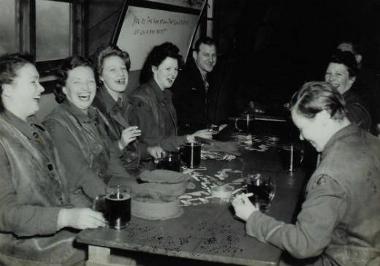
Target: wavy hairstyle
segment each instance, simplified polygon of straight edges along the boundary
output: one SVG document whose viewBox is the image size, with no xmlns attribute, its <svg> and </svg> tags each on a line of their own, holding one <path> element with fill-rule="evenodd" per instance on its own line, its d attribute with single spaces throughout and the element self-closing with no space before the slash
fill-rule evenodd
<svg viewBox="0 0 380 266">
<path fill-rule="evenodd" d="M 62 89 L 66 84 L 66 83 L 68 76 L 69 71 L 73 70 L 74 68 L 82 66 L 89 67 L 93 69 L 92 61 L 89 59 L 79 56 L 74 56 L 64 59 L 64 60 L 57 72 L 57 85 L 55 89 L 53 91 L 55 96 L 55 100 L 59 103 L 61 103 L 66 99 L 66 95 L 64 94 Z"/>
<path fill-rule="evenodd" d="M 349 77 L 356 77 L 359 69 L 358 64 L 353 53 L 348 51 L 346 51 L 336 50 L 334 54 L 330 57 L 329 64 L 332 63 L 340 64 L 345 65 L 349 74 Z"/>
<path fill-rule="evenodd" d="M 130 58 L 129 53 L 120 49 L 119 47 L 115 46 L 107 46 L 107 47 L 100 49 L 96 54 L 96 67 L 97 75 L 99 76 L 102 74 L 104 61 L 107 58 L 112 56 L 116 56 L 120 57 L 123 61 L 126 67 L 128 72 L 129 72 L 131 66 L 131 62 Z"/>
<path fill-rule="evenodd" d="M 170 42 L 166 42 L 154 47 L 148 55 L 141 72 L 140 79 L 140 83 L 144 83 L 148 81 L 153 78 L 152 66 L 156 66 L 157 67 L 168 57 L 175 59 L 177 58 L 179 70 L 183 65 L 183 61 L 182 57 L 179 52 L 179 48 L 177 46 Z"/>
</svg>

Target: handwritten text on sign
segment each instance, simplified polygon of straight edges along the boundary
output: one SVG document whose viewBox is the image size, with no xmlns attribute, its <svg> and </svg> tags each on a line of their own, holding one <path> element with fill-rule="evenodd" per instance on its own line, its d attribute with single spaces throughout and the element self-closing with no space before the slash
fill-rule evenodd
<svg viewBox="0 0 380 266">
<path fill-rule="evenodd" d="M 127 11 L 120 33 L 117 45 L 122 49 L 127 51 L 131 57 L 131 70 L 137 70 L 141 69 L 147 55 L 153 47 L 167 41 L 171 42 L 178 46 L 183 57 L 186 56 L 189 48 L 192 36 L 194 34 L 198 20 L 198 15 L 161 10 L 130 6 Z"/>
<path fill-rule="evenodd" d="M 134 35 L 155 34 L 161 34 L 165 33 L 168 29 L 166 27 L 155 29 L 138 28 L 139 25 L 143 26 L 150 25 L 157 25 L 161 26 L 174 25 L 174 26 L 181 25 L 188 25 L 189 21 L 182 19 L 163 18 L 151 17 L 149 16 L 145 18 L 134 17 L 132 27 L 137 27 L 134 31 Z"/>
</svg>

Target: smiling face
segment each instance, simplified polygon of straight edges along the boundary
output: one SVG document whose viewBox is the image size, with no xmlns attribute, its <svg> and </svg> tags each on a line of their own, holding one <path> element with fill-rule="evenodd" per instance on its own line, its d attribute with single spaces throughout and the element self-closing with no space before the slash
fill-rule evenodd
<svg viewBox="0 0 380 266">
<path fill-rule="evenodd" d="M 347 68 L 344 64 L 334 63 L 330 63 L 327 68 L 325 75 L 325 81 L 329 83 L 334 87 L 342 94 L 350 89 L 352 85 L 355 81 L 355 77 L 350 77 Z"/>
<path fill-rule="evenodd" d="M 193 53 L 193 57 L 198 67 L 203 73 L 207 73 L 212 71 L 216 64 L 217 60 L 216 50 L 216 46 L 214 45 L 201 44 L 199 47 L 199 51 L 194 51 Z"/>
<path fill-rule="evenodd" d="M 152 70 L 154 79 L 162 90 L 168 88 L 170 88 L 173 84 L 178 74 L 178 60 L 174 58 L 168 57 L 166 57 L 161 63 L 159 66 L 152 66 Z"/>
<path fill-rule="evenodd" d="M 128 71 L 123 59 L 118 56 L 114 55 L 108 57 L 104 59 L 103 64 L 103 69 L 101 74 L 99 78 L 104 84 L 108 92 L 113 96 L 117 97 L 121 93 L 125 91 L 127 87 L 128 81 Z"/>
<path fill-rule="evenodd" d="M 89 107 L 92 103 L 96 93 L 96 84 L 93 70 L 87 66 L 79 66 L 69 71 L 68 72 L 68 76 L 65 85 L 62 89 L 63 93 L 66 95 L 66 99 L 78 108 L 86 112 Z"/>
<path fill-rule="evenodd" d="M 39 101 L 44 88 L 40 85 L 39 80 L 39 76 L 38 72 L 36 68 L 33 64 L 28 63 L 20 67 L 16 72 L 16 76 L 10 84 L 3 84 L 3 91 L 2 96 L 5 108 L 24 121 L 28 117 L 36 113 L 39 109 Z"/>
</svg>

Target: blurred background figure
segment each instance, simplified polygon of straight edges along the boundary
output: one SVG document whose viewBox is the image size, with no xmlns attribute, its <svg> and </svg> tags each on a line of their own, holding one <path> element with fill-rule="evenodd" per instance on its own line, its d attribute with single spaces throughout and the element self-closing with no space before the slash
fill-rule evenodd
<svg viewBox="0 0 380 266">
<path fill-rule="evenodd" d="M 377 81 L 376 72 L 372 69 L 368 68 L 363 60 L 362 52 L 360 46 L 356 43 L 352 41 L 347 40 L 342 42 L 338 44 L 337 49 L 341 51 L 351 52 L 355 57 L 359 70 L 356 77 L 356 82 L 354 82 L 358 85 L 354 87 L 354 92 L 361 97 L 363 101 L 367 103 L 372 120 L 371 132 L 375 134 L 379 134 L 378 126 L 380 122 L 380 110 L 378 102 L 380 100 L 378 91 L 377 86 Z"/>
<path fill-rule="evenodd" d="M 74 243 L 76 233 L 75 229 L 94 228 L 105 225 L 105 221 L 101 213 L 92 210 L 88 208 L 78 208 L 70 201 L 72 194 L 67 189 L 67 173 L 60 161 L 54 144 L 47 131 L 33 117 L 39 109 L 39 100 L 44 89 L 39 82 L 39 75 L 34 64 L 17 54 L 0 57 L 0 173 L 0 237 L 1 241 L 0 256 L 0 265 L 28 265 L 73 265 L 85 261 L 85 250 L 78 248 Z"/>
<path fill-rule="evenodd" d="M 347 114 L 348 118 L 351 122 L 356 124 L 369 132 L 371 129 L 371 116 L 370 116 L 368 104 L 355 93 L 356 89 L 355 90 L 356 82 L 356 78 L 358 71 L 358 65 L 353 54 L 350 52 L 337 51 L 330 59 L 325 74 L 325 80 L 329 83 L 341 93 L 346 103 Z"/>
<path fill-rule="evenodd" d="M 354 42 L 350 41 L 342 41 L 342 42 L 338 44 L 337 49 L 343 52 L 351 52 L 355 57 L 356 63 L 357 61 L 358 69 L 362 68 L 361 67 L 361 65 L 363 57 L 361 53 L 360 49 Z"/>
<path fill-rule="evenodd" d="M 141 86 L 134 91 L 130 97 L 133 106 L 128 114 L 132 123 L 140 128 L 142 132 L 140 140 L 148 146 L 154 146 L 159 145 L 166 151 L 177 151 L 179 146 L 187 142 L 193 142 L 195 137 L 211 138 L 213 134 L 207 129 L 199 130 L 192 134 L 188 135 L 178 136 L 177 115 L 172 102 L 172 93 L 169 89 L 173 84 L 177 76 L 182 60 L 178 47 L 171 43 L 166 42 L 160 45 L 155 46 L 149 54 L 144 65 L 141 75 Z"/>
</svg>

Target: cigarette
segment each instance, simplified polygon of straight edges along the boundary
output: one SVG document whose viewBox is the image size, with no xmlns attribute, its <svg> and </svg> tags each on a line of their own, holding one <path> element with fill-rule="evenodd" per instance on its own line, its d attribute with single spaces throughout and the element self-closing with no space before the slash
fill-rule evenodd
<svg viewBox="0 0 380 266">
<path fill-rule="evenodd" d="M 248 194 L 244 194 L 244 196 L 249 197 L 253 196 L 253 193 L 246 193 Z"/>
<path fill-rule="evenodd" d="M 231 193 L 234 194 L 238 192 L 244 188 L 239 188 L 235 190 Z"/>
</svg>

